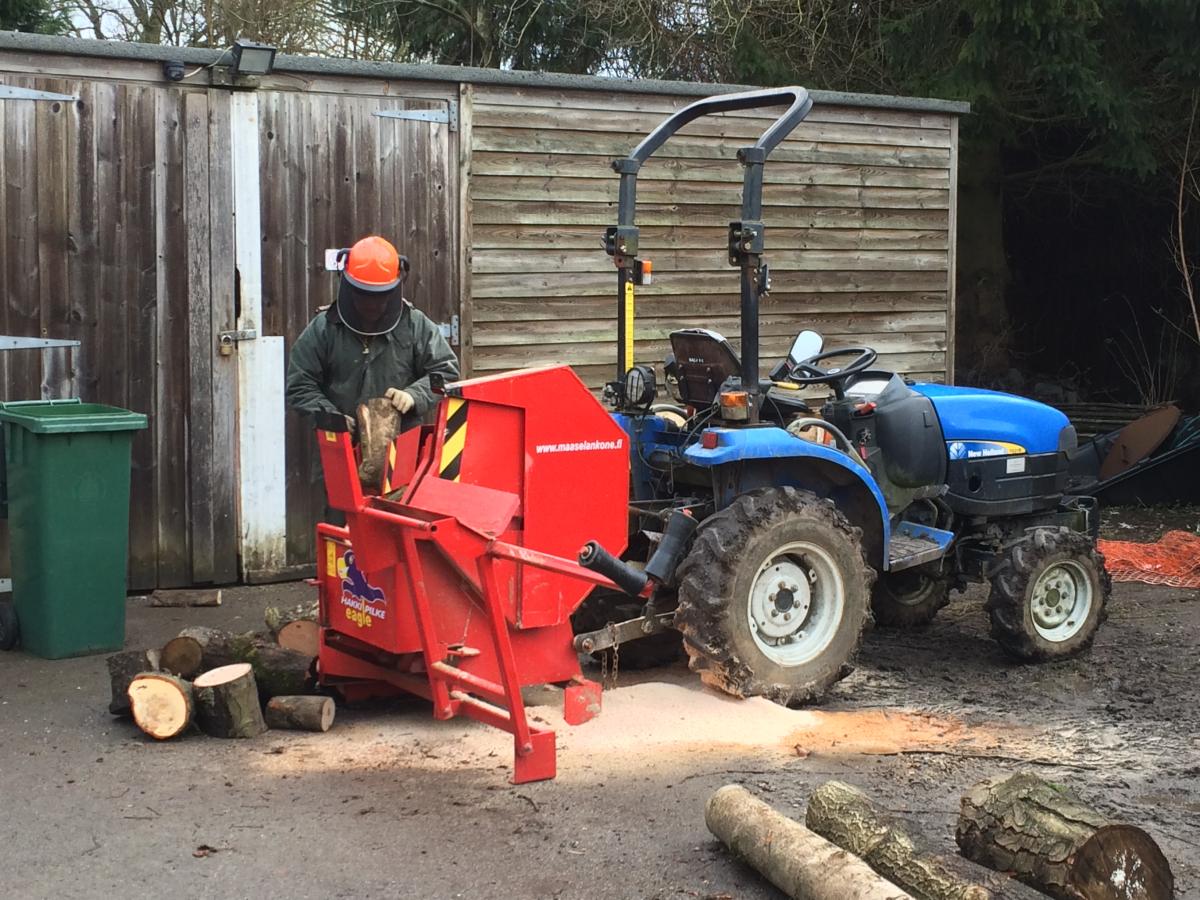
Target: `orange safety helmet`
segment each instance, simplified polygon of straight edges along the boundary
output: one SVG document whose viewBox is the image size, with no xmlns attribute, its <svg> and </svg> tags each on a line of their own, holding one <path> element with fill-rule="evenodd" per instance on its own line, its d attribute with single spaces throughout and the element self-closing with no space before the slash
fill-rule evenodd
<svg viewBox="0 0 1200 900">
<path fill-rule="evenodd" d="M 336 306 L 339 317 L 352 330 L 363 335 L 386 334 L 397 325 L 403 313 L 404 302 L 400 287 L 409 272 L 409 262 L 387 239 L 372 235 L 359 240 L 351 247 L 340 252 L 339 256 L 343 264 Z M 381 302 L 386 304 L 381 314 L 377 314 Z M 373 308 L 377 315 L 369 316 L 367 310 Z"/>
</svg>

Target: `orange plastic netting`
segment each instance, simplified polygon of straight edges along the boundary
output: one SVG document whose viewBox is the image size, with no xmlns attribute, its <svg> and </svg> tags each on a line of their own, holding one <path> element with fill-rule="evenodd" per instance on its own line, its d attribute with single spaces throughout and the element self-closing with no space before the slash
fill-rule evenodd
<svg viewBox="0 0 1200 900">
<path fill-rule="evenodd" d="M 1114 581 L 1134 581 L 1188 588 L 1200 588 L 1200 536 L 1182 531 L 1169 531 L 1156 543 L 1143 543 L 1101 540 L 1096 545 L 1106 559 L 1106 567 Z"/>
</svg>

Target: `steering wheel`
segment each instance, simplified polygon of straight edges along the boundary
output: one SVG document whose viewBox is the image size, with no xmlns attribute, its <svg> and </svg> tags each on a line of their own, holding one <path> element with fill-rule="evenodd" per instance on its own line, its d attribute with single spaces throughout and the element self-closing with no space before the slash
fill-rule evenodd
<svg viewBox="0 0 1200 900">
<path fill-rule="evenodd" d="M 851 347 L 828 350 L 794 364 L 787 380 L 800 385 L 822 384 L 826 383 L 831 385 L 839 399 L 844 396 L 844 387 L 847 379 L 866 370 L 875 362 L 877 355 L 875 350 L 863 347 Z M 848 365 L 830 371 L 817 365 L 828 359 L 849 355 L 858 354 Z"/>
</svg>

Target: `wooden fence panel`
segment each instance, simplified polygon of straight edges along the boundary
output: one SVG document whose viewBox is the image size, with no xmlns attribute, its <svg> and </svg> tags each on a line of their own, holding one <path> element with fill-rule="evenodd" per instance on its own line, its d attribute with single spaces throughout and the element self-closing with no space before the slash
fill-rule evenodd
<svg viewBox="0 0 1200 900">
<path fill-rule="evenodd" d="M 816 326 L 831 344 L 873 344 L 884 362 L 935 379 L 945 378 L 950 294 L 953 116 L 938 113 L 818 106 L 772 155 L 765 168 L 764 214 L 774 293 L 763 304 L 760 353 L 765 362 L 783 353 L 798 329 Z M 571 363 L 594 389 L 610 378 L 616 333 L 615 272 L 600 243 L 602 230 L 615 222 L 618 180 L 609 166 L 688 98 L 646 95 L 615 101 L 602 93 L 476 85 L 472 113 L 470 273 L 474 372 L 485 373 L 523 365 Z M 739 216 L 741 177 L 735 151 L 755 140 L 773 119 L 768 113 L 746 111 L 696 120 L 661 148 L 639 173 L 637 222 L 642 226 L 642 256 L 654 261 L 655 284 L 638 289 L 637 352 L 642 363 L 661 360 L 670 330 L 697 325 L 717 328 L 734 342 L 738 339 L 738 279 L 725 254 L 726 225 Z"/>
<path fill-rule="evenodd" d="M 0 278 L 5 293 L 0 333 L 80 340 L 73 354 L 0 353 L 0 397 L 24 399 L 72 394 L 85 400 L 146 412 L 150 428 L 135 435 L 132 450 L 129 582 L 133 590 L 210 581 L 229 582 L 237 579 L 233 363 L 217 359 L 216 331 L 233 328 L 232 188 L 228 175 L 228 97 L 163 85 L 71 78 L 4 76 L 4 84 L 76 96 L 76 101 L 8 100 L 0 102 L 0 124 L 4 134 L 0 180 L 6 214 L 0 229 Z M 207 317 L 188 318 L 190 311 L 207 311 Z"/>
</svg>

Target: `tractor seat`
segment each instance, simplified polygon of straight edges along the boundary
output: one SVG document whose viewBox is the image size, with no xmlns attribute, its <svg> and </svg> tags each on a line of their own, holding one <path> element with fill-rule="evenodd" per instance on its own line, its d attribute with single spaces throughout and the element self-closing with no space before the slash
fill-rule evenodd
<svg viewBox="0 0 1200 900">
<path fill-rule="evenodd" d="M 680 399 L 685 403 L 700 408 L 715 404 L 722 384 L 727 378 L 740 376 L 741 365 L 737 354 L 727 340 L 719 333 L 706 329 L 694 328 L 674 331 L 669 336 L 675 361 Z"/>
</svg>

